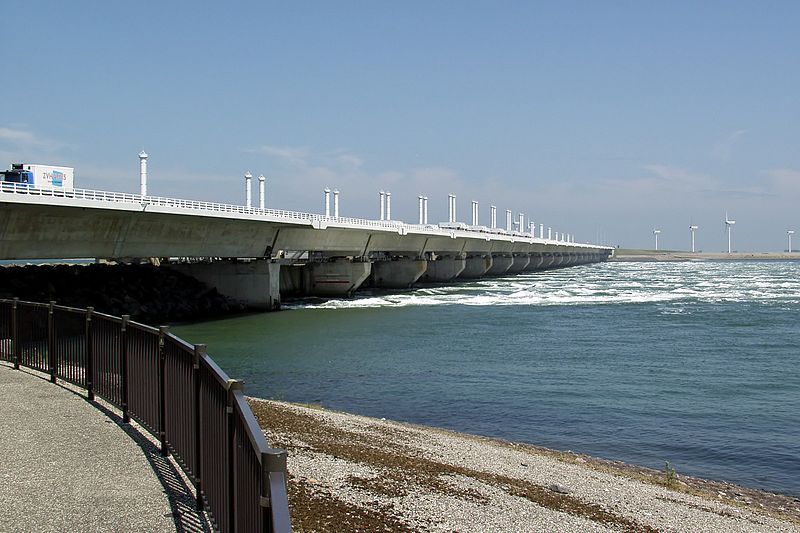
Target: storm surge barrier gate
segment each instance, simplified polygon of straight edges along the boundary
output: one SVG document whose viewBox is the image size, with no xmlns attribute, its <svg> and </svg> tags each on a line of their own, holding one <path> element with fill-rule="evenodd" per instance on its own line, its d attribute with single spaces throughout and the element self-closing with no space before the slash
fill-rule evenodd
<svg viewBox="0 0 800 533">
<path fill-rule="evenodd" d="M 167 327 L 155 328 L 131 321 L 128 316 L 116 317 L 83 309 L 0 298 L 0 359 L 48 374 L 53 384 L 59 379 L 86 390 L 90 402 L 99 396 L 120 410 L 125 424 L 133 419 L 159 441 L 162 456 L 172 454 L 195 488 L 198 510 L 207 509 L 217 529 L 224 532 L 291 532 L 286 484 L 286 452 L 269 446 L 245 398 L 241 382 L 230 379 L 205 352 L 205 345 L 191 345 L 170 333 Z"/>
</svg>

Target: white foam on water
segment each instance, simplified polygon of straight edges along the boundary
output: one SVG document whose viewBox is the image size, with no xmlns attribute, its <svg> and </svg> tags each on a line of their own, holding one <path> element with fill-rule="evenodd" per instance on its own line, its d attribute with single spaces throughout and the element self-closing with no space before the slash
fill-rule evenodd
<svg viewBox="0 0 800 533">
<path fill-rule="evenodd" d="M 663 303 L 676 306 L 685 302 L 700 301 L 716 303 L 750 301 L 767 305 L 777 302 L 784 305 L 796 305 L 800 300 L 800 263 L 788 263 L 780 265 L 769 263 L 712 263 L 687 262 L 683 263 L 612 263 L 503 278 L 487 279 L 446 286 L 424 287 L 412 291 L 357 294 L 353 299 L 334 299 L 326 301 L 299 301 L 288 306 L 298 308 L 342 309 L 444 305 L 501 306 L 605 305 Z M 684 312 L 682 305 L 661 312 L 675 314 Z"/>
</svg>

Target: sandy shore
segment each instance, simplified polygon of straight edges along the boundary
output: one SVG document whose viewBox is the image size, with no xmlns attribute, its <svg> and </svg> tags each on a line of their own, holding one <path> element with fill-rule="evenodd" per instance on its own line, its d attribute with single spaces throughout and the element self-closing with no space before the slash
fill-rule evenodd
<svg viewBox="0 0 800 533">
<path fill-rule="evenodd" d="M 800 253 L 796 252 L 791 253 L 759 252 L 710 253 L 700 252 L 666 251 L 623 249 L 617 249 L 608 261 L 621 262 L 668 262 L 691 261 L 788 261 L 793 260 L 800 261 Z"/>
<path fill-rule="evenodd" d="M 251 399 L 251 404 L 272 445 L 289 450 L 290 504 L 295 531 L 758 531 L 800 531 L 800 499 L 699 479 L 665 473 L 585 456 L 430 428 L 279 402 Z"/>
</svg>

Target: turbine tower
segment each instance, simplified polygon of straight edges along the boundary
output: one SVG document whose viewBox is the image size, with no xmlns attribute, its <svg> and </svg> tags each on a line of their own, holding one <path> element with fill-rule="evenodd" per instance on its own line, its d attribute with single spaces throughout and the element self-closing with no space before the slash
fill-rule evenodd
<svg viewBox="0 0 800 533">
<path fill-rule="evenodd" d="M 658 251 L 658 236 L 661 232 L 661 230 L 659 229 L 654 229 L 653 232 L 655 239 L 655 250 Z"/>
<path fill-rule="evenodd" d="M 736 221 L 735 220 L 731 220 L 728 218 L 728 214 L 726 210 L 725 219 L 725 225 L 727 230 L 728 238 L 728 254 L 732 253 L 731 252 L 731 233 L 732 227 L 735 223 Z"/>
<path fill-rule="evenodd" d="M 788 253 L 792 254 L 792 235 L 796 232 L 793 230 L 787 230 L 788 242 Z"/>
<path fill-rule="evenodd" d="M 691 234 L 691 250 L 693 254 L 696 250 L 695 249 L 695 232 L 698 228 L 698 226 L 693 224 L 692 223 L 689 227 Z"/>
</svg>

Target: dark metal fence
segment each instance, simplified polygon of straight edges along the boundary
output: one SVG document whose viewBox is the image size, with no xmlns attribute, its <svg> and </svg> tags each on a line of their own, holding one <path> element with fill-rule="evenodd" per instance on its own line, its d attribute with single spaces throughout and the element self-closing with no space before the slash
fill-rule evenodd
<svg viewBox="0 0 800 533">
<path fill-rule="evenodd" d="M 291 532 L 286 485 L 286 452 L 269 446 L 243 394 L 241 382 L 229 378 L 205 352 L 205 345 L 191 345 L 168 332 L 166 327 L 154 328 L 133 322 L 126 316 L 120 318 L 85 310 L 47 304 L 0 299 L 0 359 L 47 373 L 53 382 L 60 379 L 86 389 L 89 400 L 98 396 L 120 409 L 125 423 L 133 419 L 160 441 L 162 455 L 172 454 L 196 488 L 198 510 L 208 510 L 217 529 L 224 532 Z"/>
</svg>

